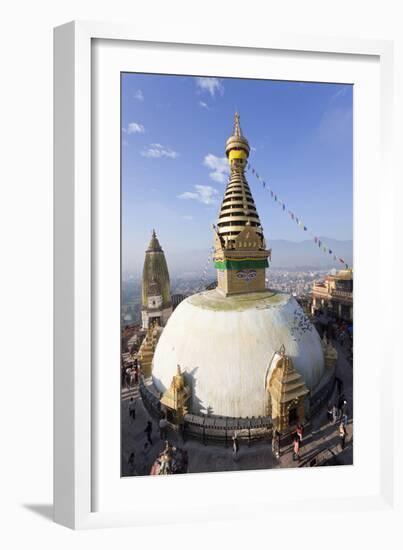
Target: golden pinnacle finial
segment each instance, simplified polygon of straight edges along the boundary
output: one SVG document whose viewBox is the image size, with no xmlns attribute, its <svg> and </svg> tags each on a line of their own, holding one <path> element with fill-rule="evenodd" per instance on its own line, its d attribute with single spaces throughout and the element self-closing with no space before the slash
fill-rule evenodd
<svg viewBox="0 0 403 550">
<path fill-rule="evenodd" d="M 242 131 L 240 125 L 240 116 L 238 111 L 236 111 L 235 114 L 234 126 L 233 135 L 240 137 L 242 136 Z"/>
<path fill-rule="evenodd" d="M 240 123 L 240 116 L 238 111 L 236 111 L 234 117 L 234 121 L 233 130 L 231 135 L 228 139 L 226 143 L 226 154 L 228 158 L 231 151 L 234 150 L 240 151 L 244 151 L 246 157 L 249 156 L 250 149 L 248 141 L 243 135 Z"/>
</svg>

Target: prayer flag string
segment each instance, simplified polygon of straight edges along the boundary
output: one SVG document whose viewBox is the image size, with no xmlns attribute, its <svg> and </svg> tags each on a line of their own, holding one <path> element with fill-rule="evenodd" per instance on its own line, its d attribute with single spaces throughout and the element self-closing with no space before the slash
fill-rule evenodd
<svg viewBox="0 0 403 550">
<path fill-rule="evenodd" d="M 349 266 L 343 259 L 339 257 L 328 247 L 320 240 L 318 236 L 311 232 L 308 228 L 296 214 L 290 210 L 286 210 L 286 203 L 280 199 L 274 191 L 266 181 L 262 179 L 258 173 L 252 165 L 248 161 L 246 168 L 248 170 L 250 169 L 253 175 L 262 183 L 262 187 L 269 192 L 272 199 L 281 206 L 283 211 L 287 213 L 290 217 L 302 230 L 306 232 L 311 236 L 315 243 L 323 252 L 333 256 L 333 261 L 338 261 L 344 265 L 347 270 Z"/>
</svg>

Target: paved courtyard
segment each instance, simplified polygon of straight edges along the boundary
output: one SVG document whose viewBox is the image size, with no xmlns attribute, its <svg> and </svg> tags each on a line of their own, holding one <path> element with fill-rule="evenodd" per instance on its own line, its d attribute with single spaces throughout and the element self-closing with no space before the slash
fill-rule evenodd
<svg viewBox="0 0 403 550">
<path fill-rule="evenodd" d="M 321 452 L 330 449 L 325 455 L 331 458 L 331 464 L 353 464 L 353 393 L 352 389 L 353 371 L 351 364 L 346 359 L 344 350 L 335 342 L 339 357 L 335 375 L 343 382 L 343 392 L 347 400 L 349 420 L 347 430 L 346 448 L 342 452 L 338 430 L 338 425 L 329 423 L 325 409 L 315 417 L 306 428 L 300 453 L 300 461 L 293 461 L 291 442 L 282 444 L 280 460 L 276 460 L 271 453 L 271 441 L 256 443 L 249 447 L 242 441 L 238 453 L 234 458 L 231 446 L 227 448 L 221 446 L 205 445 L 194 440 L 184 442 L 176 432 L 169 431 L 168 438 L 173 445 L 186 449 L 188 453 L 188 473 L 192 473 L 298 467 L 310 461 L 316 456 L 324 456 Z M 158 425 L 143 406 L 138 387 L 122 390 L 121 412 L 122 416 L 122 475 L 148 475 L 154 461 L 163 448 L 164 443 L 160 438 Z M 145 429 L 148 420 L 152 421 L 153 429 L 151 437 L 153 443 L 148 445 Z M 129 416 L 129 405 L 131 397 L 136 403 L 136 414 L 134 419 Z M 336 389 L 331 402 L 337 402 L 339 396 Z M 134 452 L 134 460 L 129 464 L 129 457 Z"/>
</svg>

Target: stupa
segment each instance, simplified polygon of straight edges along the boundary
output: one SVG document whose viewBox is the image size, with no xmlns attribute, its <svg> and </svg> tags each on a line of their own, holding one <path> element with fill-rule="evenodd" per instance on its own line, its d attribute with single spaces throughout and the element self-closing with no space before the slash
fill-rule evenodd
<svg viewBox="0 0 403 550">
<path fill-rule="evenodd" d="M 214 230 L 214 264 L 217 271 L 217 287 L 191 296 L 181 302 L 171 315 L 159 339 L 153 359 L 152 372 L 153 384 L 162 395 L 168 390 L 179 365 L 191 393 L 187 406 L 189 413 L 214 415 L 235 418 L 266 416 L 270 401 L 270 377 L 280 349 L 286 349 L 289 360 L 309 395 L 313 395 L 325 372 L 323 348 L 319 335 L 297 302 L 291 295 L 266 288 L 265 279 L 271 252 L 267 247 L 259 216 L 245 174 L 250 148 L 248 141 L 243 135 L 240 124 L 240 117 L 236 113 L 233 131 L 226 143 L 226 155 L 231 169 L 217 224 Z"/>
</svg>

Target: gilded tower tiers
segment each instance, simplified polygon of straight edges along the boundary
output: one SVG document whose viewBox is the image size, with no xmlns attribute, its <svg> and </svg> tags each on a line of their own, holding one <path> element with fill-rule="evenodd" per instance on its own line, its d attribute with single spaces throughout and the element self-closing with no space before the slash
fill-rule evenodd
<svg viewBox="0 0 403 550">
<path fill-rule="evenodd" d="M 165 255 L 154 230 L 153 230 L 151 239 L 145 255 L 142 284 L 142 323 L 143 329 L 147 329 L 151 323 L 156 322 L 159 326 L 164 326 L 172 312 L 172 307 L 169 274 Z"/>
<path fill-rule="evenodd" d="M 230 167 L 230 176 L 222 203 L 214 238 L 214 264 L 217 270 L 218 289 L 226 295 L 238 294 L 261 291 L 265 290 L 265 270 L 268 266 L 268 260 L 271 251 L 266 249 L 266 245 L 261 224 L 249 186 L 245 176 L 245 171 L 250 150 L 249 142 L 242 134 L 239 114 L 236 112 L 233 132 L 226 142 L 226 154 Z"/>
</svg>

